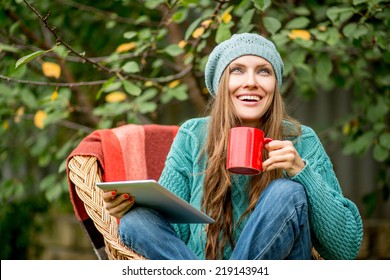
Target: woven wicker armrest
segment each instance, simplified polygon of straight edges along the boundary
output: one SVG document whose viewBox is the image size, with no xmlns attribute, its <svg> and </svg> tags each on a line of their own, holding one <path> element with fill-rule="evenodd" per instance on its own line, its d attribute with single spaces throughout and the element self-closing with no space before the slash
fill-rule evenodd
<svg viewBox="0 0 390 280">
<path fill-rule="evenodd" d="M 95 157 L 85 156 L 75 156 L 71 158 L 68 165 L 69 169 L 69 178 L 74 183 L 76 191 L 79 197 L 84 203 L 86 211 L 93 221 L 99 232 L 103 235 L 105 244 L 105 250 L 109 259 L 126 260 L 145 259 L 143 257 L 124 245 L 120 240 L 117 232 L 118 228 L 117 220 L 108 213 L 104 207 L 104 202 L 101 196 L 102 190 L 96 187 L 96 183 L 102 180 L 101 170 L 97 160 Z"/>
</svg>

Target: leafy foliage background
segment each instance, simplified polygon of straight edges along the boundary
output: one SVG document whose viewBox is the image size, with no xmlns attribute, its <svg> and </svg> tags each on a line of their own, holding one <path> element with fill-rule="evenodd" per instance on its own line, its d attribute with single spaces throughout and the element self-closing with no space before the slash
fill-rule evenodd
<svg viewBox="0 0 390 280">
<path fill-rule="evenodd" d="M 26 256 L 15 249 L 13 244 L 28 243 L 31 233 L 21 234 L 12 223 L 25 224 L 34 231 L 38 227 L 26 224 L 38 214 L 50 211 L 70 211 L 64 160 L 84 136 L 96 129 L 113 127 L 128 123 L 156 123 L 179 124 L 187 118 L 205 115 L 209 97 L 203 81 L 203 70 L 209 53 L 216 44 L 230 37 L 232 33 L 255 32 L 267 36 L 275 42 L 285 62 L 284 83 L 282 93 L 290 105 L 313 99 L 320 93 L 337 100 L 344 95 L 352 96 L 350 106 L 344 116 L 322 131 L 321 140 L 341 145 L 344 154 L 358 156 L 371 155 L 378 164 L 378 180 L 374 190 L 361 198 L 365 203 L 364 217 L 373 214 L 379 200 L 387 200 L 389 195 L 390 137 L 389 117 L 390 105 L 390 2 L 378 0 L 273 1 L 267 0 L 217 1 L 205 0 L 85 1 L 61 0 L 45 1 L 1 0 L 0 19 L 0 166 L 1 237 L 2 258 L 22 258 Z M 16 232 L 20 239 L 14 242 Z"/>
</svg>

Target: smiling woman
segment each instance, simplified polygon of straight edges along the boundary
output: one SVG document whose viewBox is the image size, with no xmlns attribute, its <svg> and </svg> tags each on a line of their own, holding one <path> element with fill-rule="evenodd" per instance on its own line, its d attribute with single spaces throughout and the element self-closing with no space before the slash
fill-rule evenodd
<svg viewBox="0 0 390 280">
<path fill-rule="evenodd" d="M 103 194 L 107 209 L 112 216 L 120 218 L 119 233 L 122 241 L 137 252 L 149 259 L 310 259 L 313 245 L 325 259 L 355 259 L 362 240 L 362 222 L 356 204 L 344 197 L 330 161 L 318 137 L 312 129 L 299 123 L 287 115 L 279 90 L 282 84 L 283 62 L 273 43 L 260 35 L 244 33 L 235 35 L 218 45 L 209 56 L 205 71 L 205 82 L 210 93 L 214 98 L 209 117 L 188 120 L 180 128 L 169 153 L 159 183 L 197 208 L 205 212 L 216 221 L 210 224 L 170 224 L 155 211 L 135 206 L 137 201 L 110 191 Z M 262 166 L 264 172 L 251 176 L 231 174 L 226 167 L 229 130 L 238 126 L 249 126 L 263 130 L 265 136 L 274 139 L 264 146 L 268 155 Z"/>
</svg>

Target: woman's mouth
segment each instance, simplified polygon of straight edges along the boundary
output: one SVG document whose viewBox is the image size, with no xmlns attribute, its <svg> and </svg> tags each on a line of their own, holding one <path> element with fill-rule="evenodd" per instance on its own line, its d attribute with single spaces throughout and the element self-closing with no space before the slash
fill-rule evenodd
<svg viewBox="0 0 390 280">
<path fill-rule="evenodd" d="M 257 102 L 261 100 L 262 98 L 260 96 L 254 95 L 242 95 L 237 97 L 239 99 L 237 100 L 248 102 Z"/>
</svg>

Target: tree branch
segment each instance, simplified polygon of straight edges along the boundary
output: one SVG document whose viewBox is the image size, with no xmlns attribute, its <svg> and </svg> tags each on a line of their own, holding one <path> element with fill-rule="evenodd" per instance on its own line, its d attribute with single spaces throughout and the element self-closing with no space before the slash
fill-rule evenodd
<svg viewBox="0 0 390 280">
<path fill-rule="evenodd" d="M 86 61 L 94 65 L 99 69 L 111 74 L 115 74 L 117 72 L 104 66 L 81 53 L 80 53 L 75 50 L 69 45 L 61 39 L 55 30 L 56 28 L 49 25 L 47 21 L 50 15 L 50 12 L 45 16 L 44 17 L 31 5 L 25 0 L 22 1 L 27 5 L 28 9 L 29 8 L 35 13 L 42 22 L 47 29 L 49 30 L 56 39 L 57 45 L 62 45 L 65 47 L 72 53 Z"/>
<path fill-rule="evenodd" d="M 38 86 L 45 86 L 66 87 L 74 87 L 89 86 L 100 85 L 104 84 L 107 80 L 103 80 L 86 82 L 68 83 L 50 82 L 46 82 L 34 81 L 17 79 L 10 77 L 5 76 L 0 74 L 0 79 L 6 80 L 8 82 L 12 82 L 22 84 L 26 84 Z"/>
</svg>

